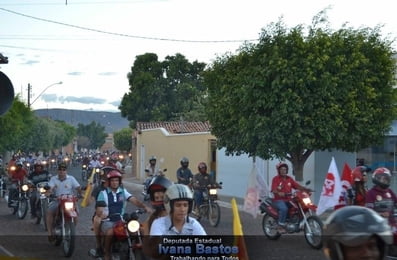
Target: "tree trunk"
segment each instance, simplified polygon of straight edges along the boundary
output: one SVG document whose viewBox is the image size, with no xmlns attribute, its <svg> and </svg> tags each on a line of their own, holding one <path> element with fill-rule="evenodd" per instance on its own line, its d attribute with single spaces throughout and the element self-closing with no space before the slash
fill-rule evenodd
<svg viewBox="0 0 397 260">
<path fill-rule="evenodd" d="M 292 173 L 295 177 L 295 180 L 300 182 L 303 181 L 303 173 L 304 165 L 309 156 L 312 154 L 313 150 L 307 150 L 303 151 L 300 151 L 291 153 L 287 158 L 291 163 L 292 165 Z"/>
</svg>

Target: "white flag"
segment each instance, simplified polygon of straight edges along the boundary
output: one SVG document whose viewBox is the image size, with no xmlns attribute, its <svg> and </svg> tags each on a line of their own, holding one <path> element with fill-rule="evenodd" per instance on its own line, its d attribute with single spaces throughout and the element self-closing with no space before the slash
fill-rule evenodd
<svg viewBox="0 0 397 260">
<path fill-rule="evenodd" d="M 244 201 L 243 210 L 251 214 L 255 219 L 257 216 L 259 205 L 259 192 L 257 178 L 258 174 L 257 173 L 257 169 L 255 164 L 254 162 L 250 175 L 249 174 L 248 185 L 246 195 Z"/>
<path fill-rule="evenodd" d="M 342 186 L 341 181 L 334 157 L 333 156 L 325 180 L 320 198 L 318 205 L 317 211 L 317 215 L 321 215 L 325 211 L 330 208 L 332 208 L 339 203 L 339 199 L 341 195 L 342 190 Z"/>
</svg>

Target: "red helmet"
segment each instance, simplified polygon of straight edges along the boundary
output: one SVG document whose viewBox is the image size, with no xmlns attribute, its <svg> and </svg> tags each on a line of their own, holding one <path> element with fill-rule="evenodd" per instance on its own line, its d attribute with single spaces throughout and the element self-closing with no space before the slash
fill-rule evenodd
<svg viewBox="0 0 397 260">
<path fill-rule="evenodd" d="M 391 178 L 391 174 L 390 170 L 384 167 L 380 167 L 382 168 L 378 168 L 373 172 L 372 176 L 372 180 L 374 184 L 379 186 L 384 189 L 386 189 L 390 186 Z"/>
<path fill-rule="evenodd" d="M 352 178 L 353 182 L 364 181 L 363 178 L 363 176 L 366 176 L 367 168 L 368 167 L 363 166 L 359 166 L 353 169 L 351 175 L 352 173 Z"/>
<path fill-rule="evenodd" d="M 287 174 L 288 172 L 288 168 L 289 170 L 288 164 L 284 162 L 281 162 L 277 164 L 276 167 L 278 174 L 281 167 L 285 167 L 287 170 Z"/>
<path fill-rule="evenodd" d="M 112 170 L 107 173 L 107 178 L 109 182 L 111 180 L 109 179 L 115 178 L 119 178 L 120 184 L 121 182 L 122 176 L 120 172 L 116 170 Z"/>
</svg>

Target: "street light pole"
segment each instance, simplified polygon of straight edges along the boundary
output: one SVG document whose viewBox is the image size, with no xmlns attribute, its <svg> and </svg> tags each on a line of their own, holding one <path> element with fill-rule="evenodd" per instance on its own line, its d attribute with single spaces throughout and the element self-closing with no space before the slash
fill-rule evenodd
<svg viewBox="0 0 397 260">
<path fill-rule="evenodd" d="M 48 86 L 31 102 L 32 103 L 28 102 L 28 107 L 30 108 L 37 99 L 49 88 L 55 85 L 56 85 L 60 84 L 59 85 L 63 83 L 62 81 L 58 82 L 52 84 Z"/>
</svg>

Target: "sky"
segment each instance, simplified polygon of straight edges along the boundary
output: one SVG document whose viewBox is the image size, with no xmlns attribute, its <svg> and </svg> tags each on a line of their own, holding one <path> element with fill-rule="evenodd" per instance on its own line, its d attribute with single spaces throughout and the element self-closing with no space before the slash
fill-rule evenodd
<svg viewBox="0 0 397 260">
<path fill-rule="evenodd" d="M 183 54 L 190 62 L 197 61 L 209 64 L 218 56 L 228 53 L 236 53 L 244 41 L 256 42 L 262 29 L 273 22 L 277 22 L 281 17 L 288 27 L 294 27 L 299 24 L 310 25 L 313 17 L 321 11 L 329 7 L 327 15 L 332 28 L 339 29 L 345 22 L 356 28 L 383 25 L 382 34 L 393 39 L 397 37 L 397 24 L 393 0 L 364 1 L 332 0 L 279 0 L 275 1 L 261 0 L 61 0 L 0 0 L 0 53 L 9 58 L 9 64 L 0 64 L 0 70 L 8 76 L 14 87 L 15 92 L 27 103 L 28 97 L 28 85 L 31 86 L 31 106 L 33 110 L 57 108 L 98 111 L 119 112 L 118 107 L 124 94 L 129 92 L 127 75 L 137 56 L 150 52 L 158 55 L 160 62 L 168 55 Z"/>
</svg>

